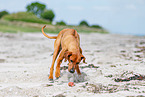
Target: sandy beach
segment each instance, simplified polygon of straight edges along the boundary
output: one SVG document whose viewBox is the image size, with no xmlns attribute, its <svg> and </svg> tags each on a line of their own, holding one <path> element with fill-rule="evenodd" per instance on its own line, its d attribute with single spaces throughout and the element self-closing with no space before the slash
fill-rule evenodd
<svg viewBox="0 0 145 97">
<path fill-rule="evenodd" d="M 49 72 L 52 60 L 53 49 L 54 39 L 49 39 L 43 36 L 42 33 L 19 33 L 15 34 L 5 33 L 0 33 L 0 97 L 13 97 L 17 96 L 22 97 L 50 97 L 54 96 L 59 97 L 107 97 L 145 97 L 145 79 L 141 80 L 117 81 L 114 80 L 118 78 L 123 79 L 131 77 L 135 75 L 141 75 L 145 76 L 145 37 L 134 36 L 128 35 L 106 34 L 90 33 L 92 34 L 84 34 L 80 33 L 80 39 L 81 47 L 83 51 L 83 55 L 87 58 L 86 59 L 87 64 L 80 62 L 80 68 L 82 73 L 81 77 L 76 74 L 78 73 L 70 74 L 67 69 L 63 68 L 65 65 L 67 68 L 67 62 L 63 62 L 61 66 L 62 67 L 61 72 L 61 76 L 59 79 L 55 79 L 55 76 L 53 82 L 48 80 Z M 67 83 L 71 81 L 75 83 L 75 87 L 69 87 Z"/>
</svg>

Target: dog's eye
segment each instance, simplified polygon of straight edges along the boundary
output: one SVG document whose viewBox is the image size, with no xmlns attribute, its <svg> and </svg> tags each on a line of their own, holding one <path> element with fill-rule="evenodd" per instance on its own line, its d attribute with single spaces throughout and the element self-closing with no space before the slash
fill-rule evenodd
<svg viewBox="0 0 145 97">
<path fill-rule="evenodd" d="M 74 62 L 72 60 L 69 61 Z"/>
</svg>

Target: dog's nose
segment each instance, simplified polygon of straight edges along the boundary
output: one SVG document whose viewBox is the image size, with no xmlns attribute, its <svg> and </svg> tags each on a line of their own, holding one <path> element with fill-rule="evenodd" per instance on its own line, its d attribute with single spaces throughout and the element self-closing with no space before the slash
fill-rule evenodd
<svg viewBox="0 0 145 97">
<path fill-rule="evenodd" d="M 70 73 L 74 73 L 75 72 L 73 67 L 70 71 Z"/>
</svg>

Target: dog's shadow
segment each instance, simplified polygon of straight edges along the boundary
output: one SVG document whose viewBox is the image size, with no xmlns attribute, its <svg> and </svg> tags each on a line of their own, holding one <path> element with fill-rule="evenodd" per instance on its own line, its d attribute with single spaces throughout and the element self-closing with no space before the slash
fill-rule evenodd
<svg viewBox="0 0 145 97">
<path fill-rule="evenodd" d="M 75 82 L 76 83 L 83 82 L 87 81 L 87 77 L 86 73 L 82 72 L 81 75 L 79 75 L 76 73 L 73 74 L 69 73 L 68 74 L 68 78 L 69 82 Z"/>
<path fill-rule="evenodd" d="M 84 82 L 88 80 L 87 75 L 86 73 L 82 72 L 81 71 L 81 75 L 78 75 L 76 72 L 74 73 L 73 74 L 68 72 L 69 71 L 63 70 L 65 71 L 61 71 L 61 77 L 59 79 L 55 79 L 54 82 L 58 82 L 58 84 L 61 84 L 71 82 L 79 83 Z"/>
</svg>

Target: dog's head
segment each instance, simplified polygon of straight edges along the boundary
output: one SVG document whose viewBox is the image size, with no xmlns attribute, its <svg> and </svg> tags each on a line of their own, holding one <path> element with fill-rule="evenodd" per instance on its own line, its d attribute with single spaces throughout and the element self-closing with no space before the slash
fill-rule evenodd
<svg viewBox="0 0 145 97">
<path fill-rule="evenodd" d="M 67 51 L 67 53 L 66 51 L 64 56 L 66 61 L 67 59 L 69 62 L 68 66 L 68 70 L 70 73 L 74 73 L 77 65 L 79 65 L 79 64 L 81 61 L 82 59 L 84 64 L 85 62 L 86 64 L 85 59 L 85 58 L 81 53 L 75 54 L 71 52 Z"/>
</svg>

